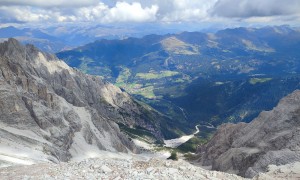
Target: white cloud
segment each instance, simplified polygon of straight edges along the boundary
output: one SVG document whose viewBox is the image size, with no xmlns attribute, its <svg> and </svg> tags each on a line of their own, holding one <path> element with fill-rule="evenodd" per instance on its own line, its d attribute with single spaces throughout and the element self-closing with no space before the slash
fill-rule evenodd
<svg viewBox="0 0 300 180">
<path fill-rule="evenodd" d="M 160 4 L 166 8 L 166 9 L 161 11 L 160 14 L 162 22 L 163 21 L 169 22 L 188 21 L 201 21 L 205 20 L 209 17 L 208 10 L 213 6 L 216 1 L 217 0 L 208 0 L 210 1 L 204 0 L 196 0 L 198 1 L 192 0 L 168 0 L 166 4 Z"/>
<path fill-rule="evenodd" d="M 120 22 L 145 22 L 152 21 L 156 20 L 156 14 L 158 10 L 158 6 L 154 5 L 150 7 L 142 7 L 140 3 L 134 3 L 130 4 L 125 2 L 118 2 L 115 7 L 110 8 L 105 4 L 101 2 L 94 6 L 89 6 L 77 8 L 51 8 L 47 9 L 43 8 L 34 8 L 27 6 L 0 6 L 0 14 L 2 17 L 2 22 L 5 17 L 11 19 L 15 21 L 24 22 L 41 22 L 45 21 L 54 22 L 71 22 L 80 21 L 78 22 L 94 21 L 103 23 Z"/>
<path fill-rule="evenodd" d="M 2 20 L 6 17 L 11 19 L 12 21 L 31 22 L 37 22 L 50 19 L 50 16 L 42 10 L 40 10 L 37 12 L 33 12 L 30 8 L 26 7 L 21 8 L 17 7 L 12 7 L 2 6 L 0 9 L 1 20 Z"/>
<path fill-rule="evenodd" d="M 76 9 L 75 10 L 75 11 L 70 14 L 76 14 L 76 21 L 101 21 L 105 15 L 109 11 L 109 7 L 103 3 L 99 3 L 95 6 L 84 7 Z"/>
<path fill-rule="evenodd" d="M 178 22 L 200 22 L 204 23 L 220 21 L 227 23 L 231 21 L 250 23 L 258 23 L 275 21 L 282 19 L 286 19 L 290 22 L 298 20 L 300 12 L 300 0 L 208 0 L 51 0 L 47 1 L 41 0 L 0 0 L 0 23 L 23 22 L 75 22 L 115 23 L 122 22 L 165 22 L 169 23 Z"/>
<path fill-rule="evenodd" d="M 56 10 L 35 9 L 33 10 L 32 8 L 25 6 L 27 7 L 11 6 L 3 6 L 1 7 L 0 8 L 0 20 L 3 21 L 7 21 L 9 20 L 13 22 L 39 22 L 37 23 L 44 22 L 60 22 L 75 21 L 78 19 L 73 15 L 63 15 L 60 11 Z"/>
<path fill-rule="evenodd" d="M 127 21 L 139 22 L 152 21 L 156 20 L 156 14 L 158 10 L 158 6 L 156 5 L 152 5 L 151 7 L 147 7 L 143 8 L 142 7 L 140 3 L 134 2 L 131 4 L 129 4 L 125 2 L 117 2 L 115 7 L 111 8 L 108 12 L 104 17 L 104 22 L 129 22 Z"/>
</svg>

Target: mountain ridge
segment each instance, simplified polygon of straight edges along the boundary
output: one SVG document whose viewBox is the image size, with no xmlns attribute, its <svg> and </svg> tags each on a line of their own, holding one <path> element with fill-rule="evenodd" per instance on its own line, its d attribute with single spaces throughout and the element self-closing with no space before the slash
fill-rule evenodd
<svg viewBox="0 0 300 180">
<path fill-rule="evenodd" d="M 50 161 L 56 162 L 63 161 L 67 161 L 73 158 L 84 158 L 97 156 L 101 151 L 124 152 L 140 152 L 127 135 L 120 131 L 119 126 L 115 123 L 121 123 L 132 128 L 136 126 L 144 127 L 147 131 L 152 132 L 156 140 L 162 139 L 159 120 L 164 118 L 147 106 L 143 106 L 130 97 L 127 93 L 96 76 L 86 75 L 79 71 L 68 66 L 62 61 L 58 60 L 54 55 L 42 52 L 31 45 L 22 46 L 16 39 L 10 39 L 0 44 L 0 108 L 0 117 L 1 155 L 0 157 L 2 165 L 14 163 L 29 164 L 33 162 Z M 29 149 L 36 147 L 33 151 Z"/>
<path fill-rule="evenodd" d="M 57 53 L 58 56 L 71 66 L 79 69 L 88 74 L 96 74 L 104 77 L 140 100 L 151 106 L 171 119 L 176 119 L 176 123 L 181 124 L 173 130 L 184 133 L 190 133 L 196 124 L 208 122 L 216 126 L 226 122 L 249 122 L 263 110 L 269 110 L 277 104 L 279 100 L 299 87 L 299 62 L 300 36 L 299 31 L 287 26 L 255 28 L 238 28 L 221 30 L 215 33 L 185 32 L 174 34 L 144 36 L 143 38 L 129 38 L 121 40 L 101 40 L 67 51 Z M 184 130 L 179 127 L 189 127 Z"/>
</svg>

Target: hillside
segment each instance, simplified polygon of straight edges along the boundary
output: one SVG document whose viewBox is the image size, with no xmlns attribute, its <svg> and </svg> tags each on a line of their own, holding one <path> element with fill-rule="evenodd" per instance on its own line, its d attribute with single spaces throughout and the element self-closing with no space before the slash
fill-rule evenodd
<svg viewBox="0 0 300 180">
<path fill-rule="evenodd" d="M 273 26 L 275 27 L 225 29 L 215 33 L 185 32 L 177 34 L 157 35 L 149 35 L 142 38 L 130 38 L 122 40 L 100 40 L 72 50 L 57 53 L 58 57 L 62 59 L 69 65 L 77 68 L 86 73 L 99 75 L 112 82 L 134 96 L 177 122 L 177 135 L 181 132 L 190 133 L 196 124 L 203 124 L 210 123 L 216 126 L 226 122 L 249 122 L 263 110 L 269 110 L 277 104 L 280 99 L 299 87 L 300 31 L 286 26 Z"/>
</svg>

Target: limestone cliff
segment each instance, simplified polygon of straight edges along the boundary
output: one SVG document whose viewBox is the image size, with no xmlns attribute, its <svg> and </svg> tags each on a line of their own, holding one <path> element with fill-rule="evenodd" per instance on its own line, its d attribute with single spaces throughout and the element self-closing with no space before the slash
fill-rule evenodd
<svg viewBox="0 0 300 180">
<path fill-rule="evenodd" d="M 260 115 L 249 124 L 244 123 L 234 124 L 225 124 L 221 126 L 211 140 L 206 144 L 199 147 L 198 152 L 199 162 L 203 165 L 212 166 L 212 169 L 222 171 L 235 173 L 247 177 L 252 177 L 261 172 L 267 171 L 269 165 L 282 165 L 292 163 L 300 160 L 300 91 L 296 90 L 291 94 L 281 100 L 277 106 L 273 110 L 266 112 L 261 112 Z"/>
<path fill-rule="evenodd" d="M 148 129 L 153 132 L 159 140 L 161 134 L 159 130 L 159 123 L 151 118 L 159 115 L 140 105 L 126 93 L 122 91 L 118 88 L 96 76 L 86 75 L 75 69 L 71 68 L 51 54 L 43 53 L 31 45 L 22 46 L 14 38 L 7 41 L 0 44 L 0 165 L 13 163 L 28 164 L 38 161 L 67 161 L 72 158 L 81 157 L 93 157 L 102 150 L 117 152 L 136 152 L 137 149 L 127 136 L 120 132 L 119 128 L 116 122 L 131 126 L 137 125 Z"/>
</svg>

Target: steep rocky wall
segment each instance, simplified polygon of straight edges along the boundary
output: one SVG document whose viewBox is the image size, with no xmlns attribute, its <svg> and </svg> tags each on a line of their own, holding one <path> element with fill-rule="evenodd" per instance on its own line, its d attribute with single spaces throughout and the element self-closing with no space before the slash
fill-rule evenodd
<svg viewBox="0 0 300 180">
<path fill-rule="evenodd" d="M 41 52 L 31 45 L 22 46 L 15 39 L 10 39 L 0 45 L 0 147 L 0 163 L 17 163 L 24 164 L 39 161 L 67 161 L 73 157 L 78 156 L 85 156 L 90 157 L 102 150 L 125 152 L 131 151 L 136 152 L 137 150 L 133 143 L 120 131 L 118 125 L 114 122 L 120 122 L 130 126 L 137 125 L 148 128 L 159 138 L 163 137 L 158 129 L 159 123 L 151 119 L 143 118 L 142 112 L 146 110 L 138 104 L 127 94 L 111 84 L 104 81 L 99 77 L 86 75 L 76 70 L 69 67 L 63 62 L 58 60 L 55 56 Z M 148 112 L 154 116 L 158 116 L 156 113 Z M 22 153 L 14 153 L 19 150 Z"/>
<path fill-rule="evenodd" d="M 263 112 L 249 124 L 242 123 L 236 124 L 227 124 L 220 126 L 213 138 L 206 144 L 199 147 L 197 153 L 199 158 L 198 161 L 203 165 L 211 165 L 214 170 L 229 172 L 235 173 L 247 177 L 252 177 L 261 172 L 267 171 L 269 165 L 273 164 L 278 166 L 298 161 L 300 160 L 300 91 L 296 90 L 291 94 L 282 99 L 277 106 L 272 110 L 267 112 Z"/>
</svg>

